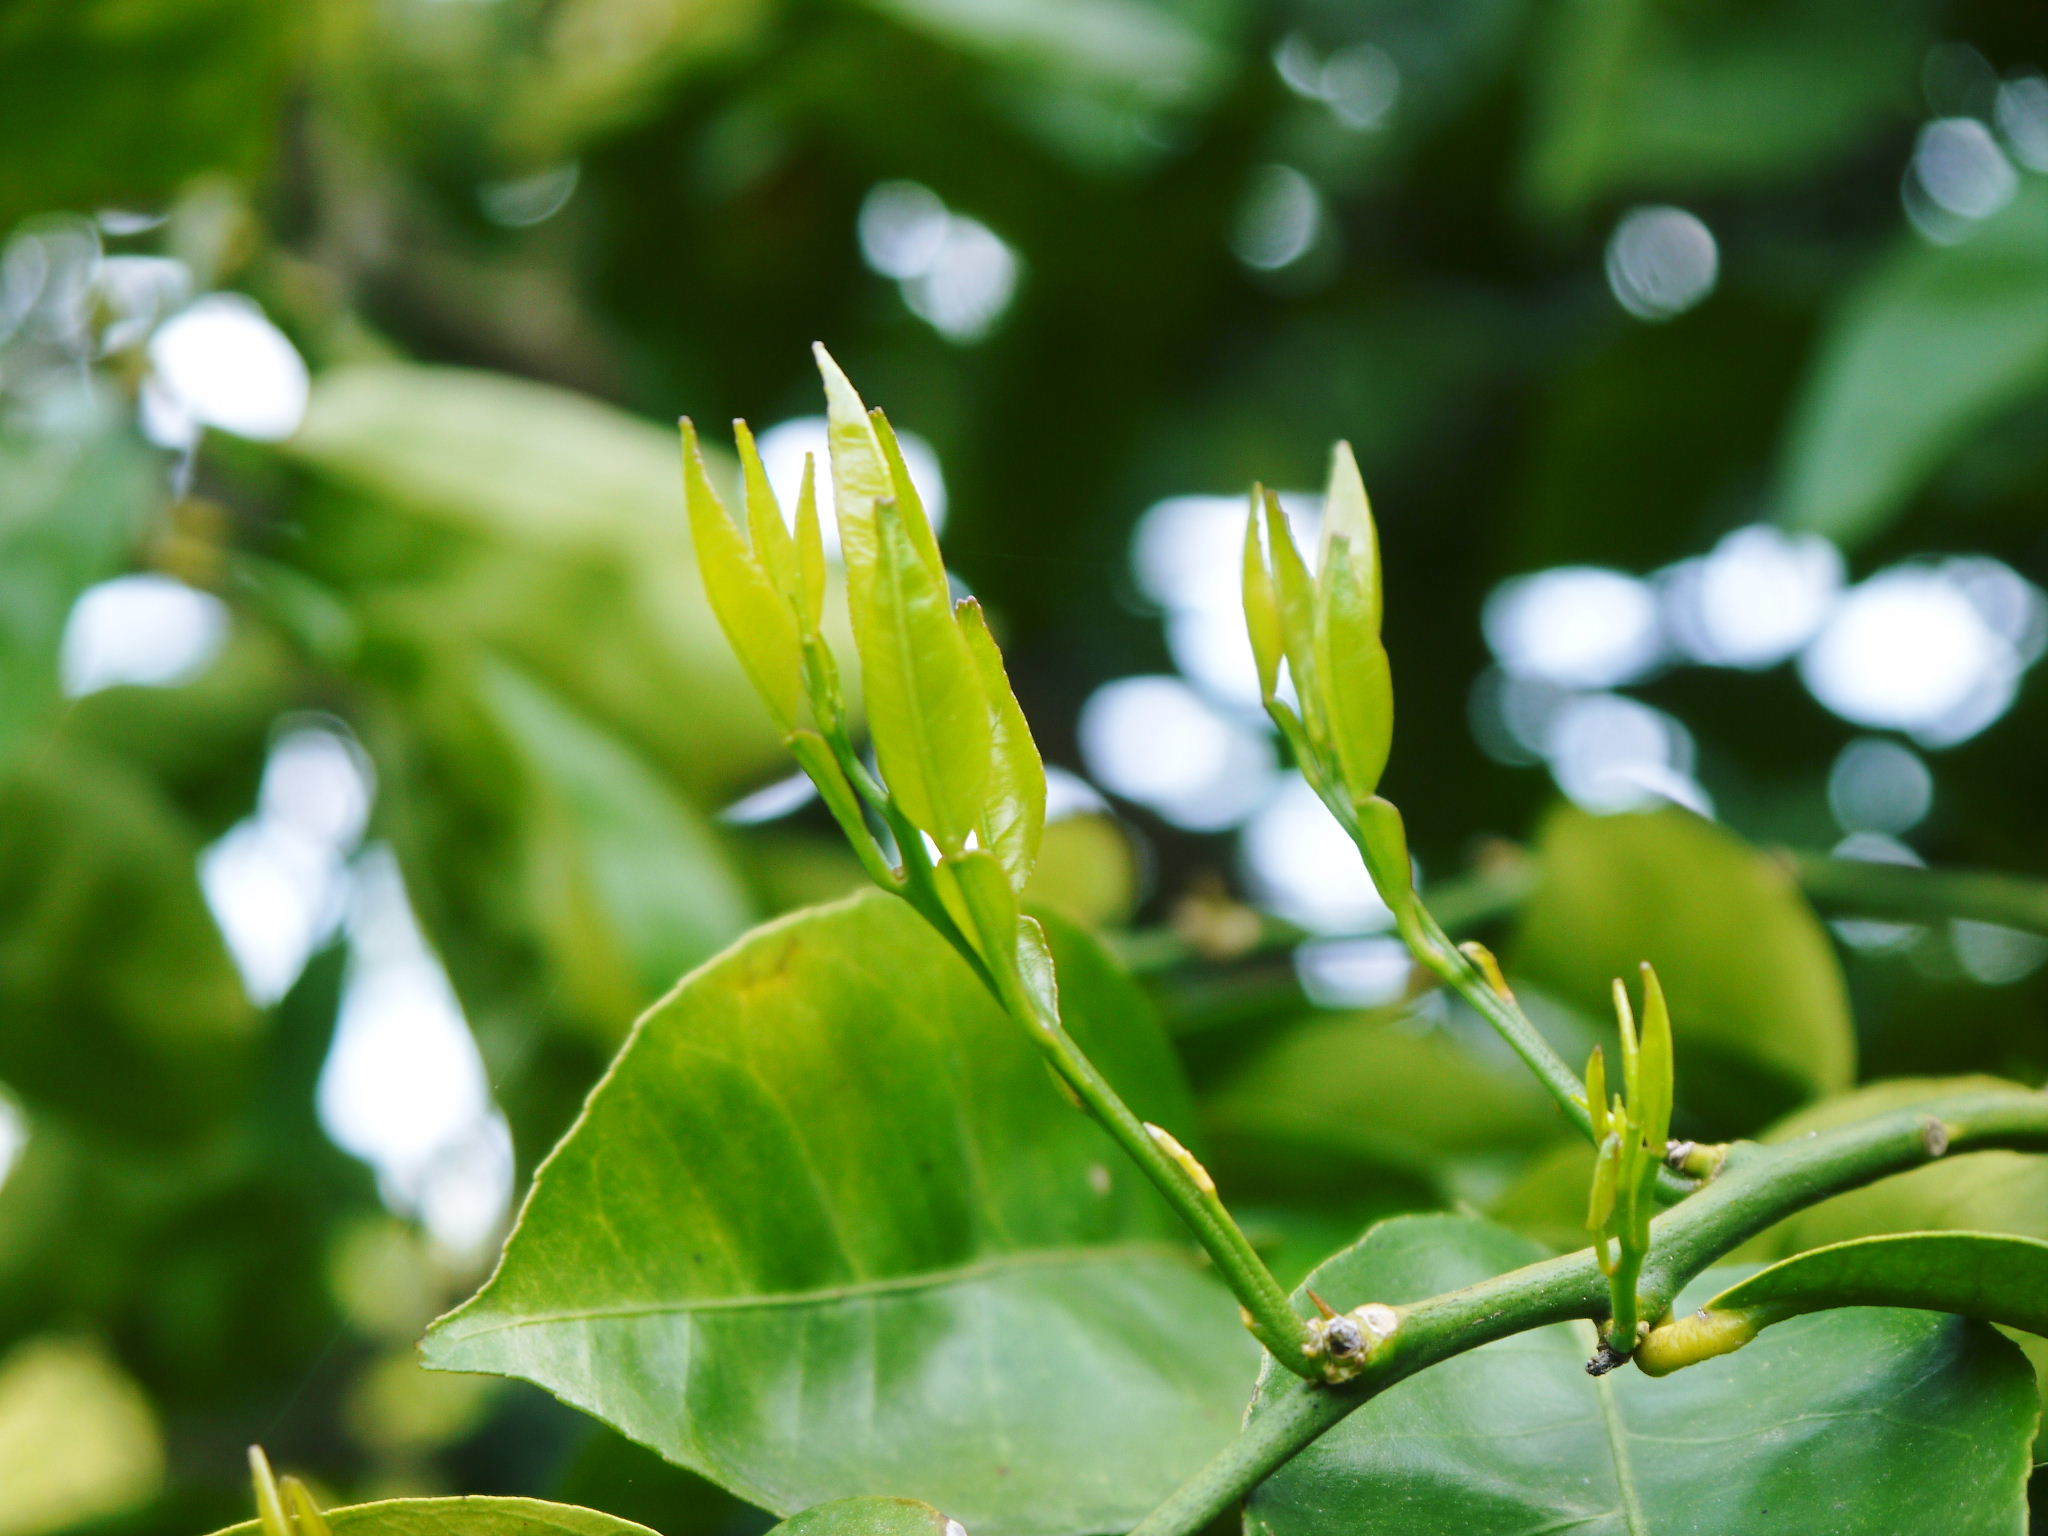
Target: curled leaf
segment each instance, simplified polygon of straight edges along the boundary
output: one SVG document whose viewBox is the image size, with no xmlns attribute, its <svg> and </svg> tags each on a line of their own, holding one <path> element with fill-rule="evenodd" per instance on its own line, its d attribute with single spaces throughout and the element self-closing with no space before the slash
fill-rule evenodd
<svg viewBox="0 0 2048 1536">
<path fill-rule="evenodd" d="M 1669 1138 L 1674 1091 L 1673 1035 L 1667 1003 L 1654 969 L 1646 961 L 1642 967 L 1644 982 L 1644 1004 L 1640 1051 L 1640 1080 L 1643 1099 L 1637 1114 L 1643 1141 L 1656 1157 L 1661 1157 Z"/>
<path fill-rule="evenodd" d="M 1352 540 L 1340 538 L 1328 548 L 1314 604 L 1313 654 L 1323 736 L 1333 751 L 1346 790 L 1353 800 L 1365 800 L 1375 794 L 1391 750 L 1394 704 L 1390 663 L 1378 635 L 1376 580 L 1369 579 Z"/>
<path fill-rule="evenodd" d="M 911 477 L 894 430 L 881 409 L 873 408 L 868 413 L 871 426 L 889 472 L 892 497 L 901 513 L 922 558 L 932 571 L 943 574 L 944 566 L 927 510 L 920 494 Z"/>
<path fill-rule="evenodd" d="M 1610 1128 L 1609 1106 L 1607 1100 L 1606 1075 L 1604 1049 L 1595 1044 L 1589 1058 L 1584 1081 L 1592 1135 L 1596 1145 L 1604 1140 Z"/>
<path fill-rule="evenodd" d="M 734 420 L 734 434 L 742 469 L 743 493 L 747 525 L 754 558 L 793 607 L 801 609 L 802 589 L 795 544 L 768 479 L 750 429 L 744 420 Z"/>
<path fill-rule="evenodd" d="M 1255 497 L 1245 531 L 1242 571 L 1242 603 L 1263 697 L 1270 705 L 1277 697 L 1279 667 L 1284 656 L 1285 639 L 1273 578 L 1264 557 L 1261 538 L 1261 510 Z"/>
<path fill-rule="evenodd" d="M 1315 603 L 1314 586 L 1293 539 L 1291 528 L 1278 499 L 1270 490 L 1262 490 L 1266 541 L 1282 629 L 1283 646 L 1302 716 L 1312 741 L 1326 737 L 1316 685 L 1313 650 Z"/>
<path fill-rule="evenodd" d="M 1359 469 L 1349 444 L 1341 441 L 1334 446 L 1325 502 L 1322 541 L 1321 570 L 1326 581 L 1336 555 L 1350 565 L 1366 594 L 1366 612 L 1371 632 L 1378 637 L 1382 618 L 1382 585 L 1378 536 Z"/>
<path fill-rule="evenodd" d="M 806 454 L 795 514 L 795 538 L 801 595 L 800 607 L 805 633 L 816 636 L 822 624 L 826 593 L 827 573 L 816 490 L 815 458 Z"/>
<path fill-rule="evenodd" d="M 278 1483 L 266 1455 L 260 1446 L 251 1445 L 247 1452 L 260 1528 L 264 1536 L 292 1536 L 292 1526 L 283 1503 Z"/>
<path fill-rule="evenodd" d="M 700 572 L 714 613 L 753 684 L 785 731 L 796 723 L 804 691 L 802 649 L 792 607 L 747 548 L 708 477 L 693 425 L 686 418 L 682 423 L 686 506 Z"/>
<path fill-rule="evenodd" d="M 1003 989 L 1019 984 L 1020 915 L 1016 895 L 999 860 L 987 849 L 974 849 L 942 859 L 937 867 L 940 895 L 951 917 Z M 1026 998 L 1005 995 L 1005 1003 L 1024 1003 Z"/>
</svg>

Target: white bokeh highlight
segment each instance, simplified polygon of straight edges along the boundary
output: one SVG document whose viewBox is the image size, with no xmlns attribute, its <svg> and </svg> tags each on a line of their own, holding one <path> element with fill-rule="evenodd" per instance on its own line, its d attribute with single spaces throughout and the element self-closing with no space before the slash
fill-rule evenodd
<svg viewBox="0 0 2048 1536">
<path fill-rule="evenodd" d="M 219 598 L 162 574 L 138 573 L 98 583 L 82 593 L 69 613 L 60 643 L 60 679 L 66 696 L 76 697 L 118 685 L 170 686 L 197 676 L 219 655 L 229 631 L 229 610 Z"/>
<path fill-rule="evenodd" d="M 502 1227 L 512 1196 L 513 1164 L 509 1130 L 494 1103 L 480 1056 L 445 971 L 418 928 L 395 860 L 386 848 L 373 848 L 361 858 L 347 925 L 353 949 L 334 1042 L 319 1081 L 316 1100 L 321 1121 L 335 1143 L 372 1166 L 387 1204 L 418 1219 L 438 1245 L 454 1256 L 471 1261 L 484 1252 Z"/>
<path fill-rule="evenodd" d="M 212 427 L 254 440 L 275 441 L 291 436 L 302 422 L 310 397 L 310 374 L 297 350 L 254 301 L 237 293 L 203 295 L 160 326 L 148 344 L 151 395 L 144 422 L 166 446 L 179 446 L 177 425 L 181 420 L 191 427 Z"/>
<path fill-rule="evenodd" d="M 1141 675 L 1114 680 L 1097 689 L 1083 705 L 1077 725 L 1082 761 L 1091 779 L 1108 792 L 1146 807 L 1182 827 L 1199 831 L 1219 831 L 1240 823 L 1269 795 L 1277 758 L 1267 733 L 1213 704 L 1181 678 L 1163 675 Z"/>
</svg>

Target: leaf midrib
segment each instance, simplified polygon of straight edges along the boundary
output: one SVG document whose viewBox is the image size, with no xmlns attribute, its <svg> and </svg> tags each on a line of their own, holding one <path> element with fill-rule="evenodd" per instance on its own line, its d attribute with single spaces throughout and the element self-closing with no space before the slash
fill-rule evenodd
<svg viewBox="0 0 2048 1536">
<path fill-rule="evenodd" d="M 522 1315 L 455 1332 L 463 1320 L 460 1313 L 446 1320 L 444 1338 L 455 1345 L 500 1332 L 559 1323 L 684 1313 L 735 1311 L 822 1305 L 876 1295 L 903 1294 L 999 1277 L 1012 1270 L 1063 1265 L 1090 1265 L 1150 1258 L 1192 1263 L 1185 1249 L 1163 1241 L 1105 1246 L 1022 1250 L 954 1268 L 855 1282 L 807 1291 L 624 1303 Z"/>
<path fill-rule="evenodd" d="M 1616 1476 L 1621 1512 L 1629 1536 L 1650 1536 L 1641 1502 L 1627 1441 L 1626 1428 L 1621 1419 L 1612 1382 L 1606 1376 L 1594 1378 L 1593 1383 Z M 1578 1332 L 1591 1332 L 1582 1326 Z"/>
</svg>

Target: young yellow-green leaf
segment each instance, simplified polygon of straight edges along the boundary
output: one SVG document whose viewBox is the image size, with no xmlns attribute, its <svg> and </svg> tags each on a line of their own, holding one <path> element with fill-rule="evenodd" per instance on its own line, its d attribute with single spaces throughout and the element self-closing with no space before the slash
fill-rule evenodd
<svg viewBox="0 0 2048 1536">
<path fill-rule="evenodd" d="M 332 1529 L 304 1482 L 295 1476 L 285 1476 L 280 1484 L 297 1536 L 332 1536 Z"/>
<path fill-rule="evenodd" d="M 781 513 L 750 429 L 744 420 L 733 421 L 736 445 L 741 463 L 746 520 L 755 560 L 795 611 L 803 610 L 803 587 L 795 543 Z"/>
<path fill-rule="evenodd" d="M 1407 919 L 1414 907 L 1413 864 L 1409 855 L 1404 822 L 1397 807 L 1383 798 L 1376 796 L 1355 805 L 1353 812 L 1361 845 L 1361 853 L 1378 893 L 1399 920 Z"/>
<path fill-rule="evenodd" d="M 956 613 L 989 703 L 993 750 L 988 802 L 981 830 L 984 843 L 1000 859 L 1014 886 L 1021 890 L 1035 863 L 1045 824 L 1046 780 L 1042 761 L 979 602 L 969 597 L 956 605 Z"/>
<path fill-rule="evenodd" d="M 954 952 L 904 901 L 870 893 L 769 924 L 696 973 L 645 1018 L 539 1176 L 496 1274 L 477 1298 L 433 1327 L 424 1348 L 434 1367 L 521 1375 L 757 1504 L 787 1514 L 842 1495 L 883 1492 L 927 1499 L 980 1536 L 1080 1536 L 1126 1529 L 1231 1437 L 1257 1355 L 1224 1291 L 1145 1178 L 1048 1083 L 1043 1057 Z M 1052 922 L 1065 1025 L 1142 1119 L 1179 1126 L 1194 1116 L 1170 1048 L 1143 996 L 1096 943 Z"/>
<path fill-rule="evenodd" d="M 1592 1134 L 1596 1144 L 1605 1139 L 1609 1129 L 1609 1112 L 1607 1100 L 1605 1054 L 1603 1046 L 1595 1045 L 1590 1054 L 1584 1080 L 1586 1098 Z"/>
<path fill-rule="evenodd" d="M 1659 1159 L 1668 1141 L 1674 1093 L 1673 1038 L 1668 1006 L 1654 968 L 1645 962 L 1641 968 L 1644 981 L 1644 1007 L 1639 1049 L 1641 1061 L 1640 1073 L 1643 1101 L 1637 1116 L 1644 1142 Z"/>
<path fill-rule="evenodd" d="M 790 604 L 752 557 L 708 479 L 693 425 L 687 419 L 682 422 L 686 500 L 693 541 L 707 594 L 719 622 L 753 683 L 785 731 L 795 724 L 803 698 L 802 648 Z"/>
<path fill-rule="evenodd" d="M 1610 1132 L 1602 1140 L 1596 1155 L 1595 1168 L 1587 1209 L 1586 1226 L 1595 1239 L 1604 1267 L 1607 1261 L 1607 1241 L 1611 1234 L 1611 1221 L 1615 1208 L 1622 1150 L 1621 1137 Z"/>
<path fill-rule="evenodd" d="M 645 1527 L 595 1510 L 527 1498 L 471 1496 L 392 1499 L 330 1509 L 323 1516 L 333 1536 L 657 1536 Z M 268 1519 L 246 1521 L 217 1532 L 214 1536 L 271 1536 Z M 902 1536 L 913 1536 L 913 1526 L 901 1526 Z"/>
<path fill-rule="evenodd" d="M 1639 1040 L 1632 1004 L 1624 982 L 1619 977 L 1611 979 L 1611 996 L 1616 1016 L 1623 1066 L 1623 1089 L 1631 1120 L 1640 1122 L 1641 1094 L 1641 1060 Z"/>
<path fill-rule="evenodd" d="M 893 499 L 901 512 L 921 557 L 933 572 L 944 575 L 944 567 L 935 534 L 921 496 L 911 477 L 894 430 L 881 408 L 869 410 L 869 419 L 890 474 Z"/>
<path fill-rule="evenodd" d="M 1382 582 L 1378 534 L 1362 479 L 1349 443 L 1340 441 L 1334 448 L 1324 507 L 1319 579 L 1328 582 L 1339 544 L 1351 546 L 1342 558 L 1351 567 L 1365 594 L 1365 611 L 1370 630 L 1377 638 L 1382 620 Z"/>
<path fill-rule="evenodd" d="M 938 865 L 940 896 L 979 955 L 1006 988 L 1019 967 L 1019 909 L 1016 894 L 1000 861 L 987 849 L 974 849 L 944 858 Z"/>
<path fill-rule="evenodd" d="M 2013 1343 L 1982 1324 L 1927 1313 L 1864 1307 L 1796 1319 L 1725 1360 L 1654 1382 L 1631 1370 L 1590 1378 L 1583 1367 L 1594 1342 L 1590 1324 L 1557 1324 L 1496 1342 L 1429 1368 L 1366 1404 L 1273 1473 L 1249 1498 L 1248 1536 L 1679 1536 L 1850 1536 L 2011 1536 L 2025 1528 L 2029 1448 L 2038 1407 L 2031 1373 Z M 1305 1281 L 1338 1309 L 1373 1301 L 1396 1306 L 1488 1278 L 1547 1256 L 1535 1243 L 1471 1218 L 1420 1215 L 1383 1222 Z M 1702 1277 L 1698 1298 L 1728 1283 L 1727 1271 Z M 1274 1409 L 1264 1392 L 1249 1410 L 1252 1424 Z"/>
<path fill-rule="evenodd" d="M 1376 607 L 1353 540 L 1341 537 L 1327 546 L 1314 605 L 1314 664 L 1329 746 L 1334 750 L 1346 790 L 1355 802 L 1374 795 L 1391 749 L 1394 704 L 1389 660 L 1378 635 Z"/>
<path fill-rule="evenodd" d="M 265 1453 L 260 1446 L 251 1445 L 247 1453 L 257 1513 L 256 1523 L 265 1536 L 292 1536 L 292 1524 L 285 1510 L 277 1479 Z"/>
<path fill-rule="evenodd" d="M 802 627 L 807 634 L 817 635 L 823 622 L 827 582 L 826 563 L 816 491 L 815 458 L 806 454 L 795 514 L 795 539 L 800 579 Z"/>
<path fill-rule="evenodd" d="M 1256 664 L 1262 695 L 1269 702 L 1277 697 L 1278 675 L 1286 644 L 1274 584 L 1263 553 L 1261 535 L 1261 510 L 1255 497 L 1246 525 L 1242 569 L 1242 601 L 1247 629 Z"/>
<path fill-rule="evenodd" d="M 990 786 L 994 730 L 982 680 L 954 612 L 948 586 L 921 560 L 904 518 L 891 501 L 875 505 L 875 565 L 872 583 L 853 591 L 853 622 L 861 659 L 868 721 L 888 790 L 907 817 L 948 852 L 960 851 L 981 822 Z"/>
<path fill-rule="evenodd" d="M 877 558 L 874 508 L 879 501 L 896 497 L 893 478 L 866 408 L 847 376 L 819 343 L 812 348 L 823 381 L 827 405 L 828 443 L 841 550 L 851 583 L 857 588 L 868 579 Z"/>
<path fill-rule="evenodd" d="M 1325 738 L 1323 711 L 1316 692 L 1313 646 L 1315 623 L 1314 585 L 1296 547 L 1288 520 L 1277 497 L 1269 489 L 1259 492 L 1264 501 L 1266 541 L 1282 628 L 1283 644 L 1302 719 L 1312 742 Z"/>
</svg>

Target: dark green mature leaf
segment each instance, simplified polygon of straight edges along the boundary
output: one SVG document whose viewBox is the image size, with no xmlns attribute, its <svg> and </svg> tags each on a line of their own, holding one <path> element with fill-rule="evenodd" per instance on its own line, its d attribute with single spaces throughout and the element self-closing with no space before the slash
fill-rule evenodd
<svg viewBox="0 0 2048 1536">
<path fill-rule="evenodd" d="M 527 1498 L 470 1496 L 384 1500 L 322 1511 L 335 1536 L 655 1536 L 646 1527 L 590 1509 Z M 254 1519 L 218 1531 L 214 1536 L 260 1536 L 261 1526 Z"/>
<path fill-rule="evenodd" d="M 1912 236 L 1848 295 L 1825 338 L 1793 427 L 1780 516 L 1786 523 L 1853 544 L 1882 530 L 1956 447 L 2001 410 L 2048 386 L 2048 185 L 2030 180 L 2011 204 L 1955 246 L 1932 246 Z"/>
<path fill-rule="evenodd" d="M 926 1498 L 983 1535 L 1100 1532 L 1130 1523 L 1227 1438 L 1254 1358 L 1228 1297 L 1189 1257 L 1165 1208 L 1095 1127 L 1066 1105 L 1018 1027 L 998 1012 L 961 961 L 904 904 L 873 892 L 768 926 L 696 973 L 642 1023 L 571 1134 L 543 1168 L 497 1274 L 477 1297 L 434 1327 L 425 1346 L 430 1365 L 524 1376 L 759 1504 L 786 1513 L 832 1497 L 882 1492 Z M 1163 1038 L 1134 988 L 1088 940 L 1052 922 L 1068 1025 L 1144 1117 L 1174 1127 L 1192 1116 Z"/>
<path fill-rule="evenodd" d="M 1449 1030 L 1383 1014 L 1321 1014 L 1286 1029 L 1238 1064 L 1203 1097 L 1204 1110 L 1222 1148 L 1220 1168 L 1273 1166 L 1298 1187 L 1304 1163 L 1326 1165 L 1357 1194 L 1361 1173 L 1422 1181 L 1447 1198 L 1457 1191 L 1458 1170 L 1474 1161 L 1503 1160 L 1542 1147 L 1564 1123 L 1551 1102 L 1519 1062 L 1497 1060 Z"/>
<path fill-rule="evenodd" d="M 2048 1240 L 2048 1155 L 1986 1150 L 1935 1162 L 1838 1196 L 1788 1217 L 1744 1250 L 1744 1256 L 1773 1258 L 1857 1237 L 1929 1229 L 1992 1230 Z M 2026 1091 L 2021 1085 L 1992 1077 L 1900 1079 L 1870 1084 L 1800 1111 L 1770 1128 L 1762 1139 L 1780 1143 L 1957 1093 L 1997 1090 Z"/>
<path fill-rule="evenodd" d="M 1860 1308 L 1787 1322 L 1742 1351 L 1657 1381 L 1627 1370 L 1595 1380 L 1582 1369 L 1594 1342 L 1591 1325 L 1557 1325 L 1482 1347 L 1400 1383 L 1355 1413 L 1269 1478 L 1251 1497 L 1246 1525 L 1261 1536 L 1514 1536 L 1567 1531 L 1593 1536 L 1688 1532 L 1778 1536 L 1884 1531 L 1889 1536 L 1988 1536 L 2015 1531 L 2025 1520 L 2025 1477 L 2035 1412 L 2033 1380 L 2017 1350 L 1984 1325 L 1920 1313 Z M 1396 1218 L 1319 1268 L 1308 1281 L 1335 1306 L 1408 1301 L 1494 1275 L 1542 1256 L 1533 1243 L 1479 1220 L 1442 1216 Z"/>
<path fill-rule="evenodd" d="M 1650 0 L 1572 0 L 1550 9 L 1533 99 L 1536 111 L 1527 176 L 1532 195 L 1545 209 L 1574 214 L 1603 199 L 1634 190 L 1672 191 L 1786 180 L 1845 150 L 1886 114 L 1905 115 L 1913 106 L 1913 68 L 1927 31 L 1921 7 L 1908 3 L 1872 9 L 1853 0 L 1762 0 L 1734 11 L 1699 12 Z"/>
<path fill-rule="evenodd" d="M 10 143 L 35 143 L 37 153 L 0 189 L 0 228 L 26 213 L 113 205 L 154 207 L 201 172 L 250 173 L 258 168 L 278 138 L 279 108 L 300 17 L 265 0 L 159 0 L 141 7 L 124 0 L 78 0 L 63 5 L 10 5 L 0 17 L 0 70 L 11 85 L 0 97 L 0 134 Z"/>
<path fill-rule="evenodd" d="M 1606 1016 L 1613 978 L 1634 976 L 1641 961 L 1654 963 L 1669 999 L 1676 1043 L 1678 1099 L 1719 1133 L 1747 1131 L 1802 1100 L 1846 1088 L 1853 1070 L 1854 1038 L 1842 976 L 1827 937 L 1786 871 L 1711 822 L 1675 808 L 1603 817 L 1568 808 L 1550 817 L 1538 841 L 1539 884 L 1524 907 L 1509 970 L 1592 1019 Z"/>
<path fill-rule="evenodd" d="M 2048 1241 L 1988 1233 L 1948 1232 L 1895 1234 L 1861 1239 L 1807 1251 L 1760 1271 L 1713 1297 L 1706 1305 L 1713 1309 L 1761 1308 L 1790 1315 L 1843 1306 L 1911 1307 L 1952 1313 L 2048 1335 Z"/>
</svg>

